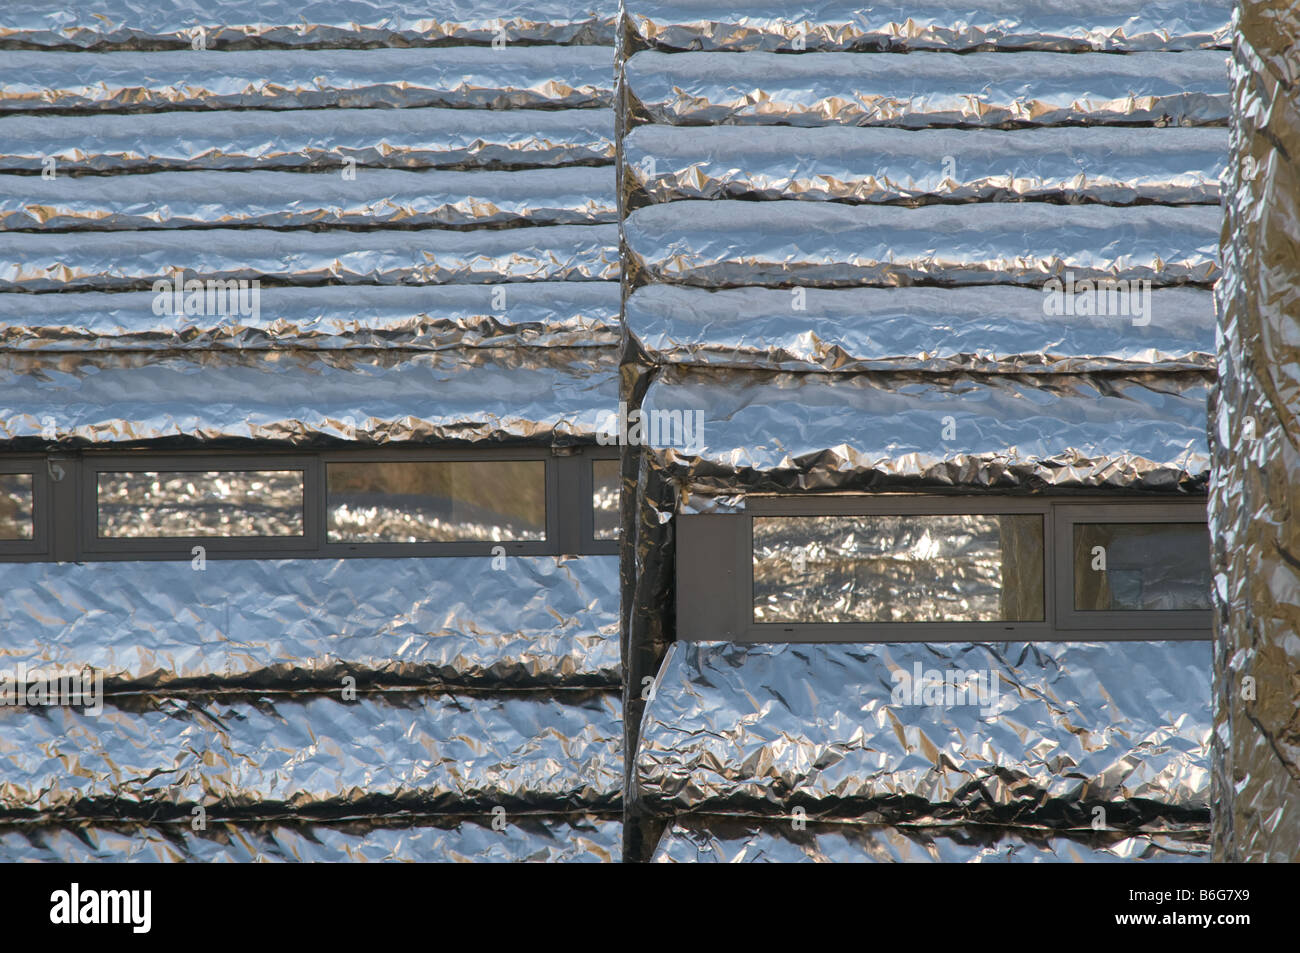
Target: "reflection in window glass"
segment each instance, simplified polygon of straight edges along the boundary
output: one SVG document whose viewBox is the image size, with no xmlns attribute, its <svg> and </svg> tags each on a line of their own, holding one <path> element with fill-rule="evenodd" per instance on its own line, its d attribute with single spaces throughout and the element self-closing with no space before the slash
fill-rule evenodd
<svg viewBox="0 0 1300 953">
<path fill-rule="evenodd" d="M 32 539 L 34 530 L 33 517 L 33 476 L 28 473 L 0 474 L 0 539 L 13 540 L 23 540 Z"/>
<path fill-rule="evenodd" d="M 761 623 L 850 623 L 1003 621 L 1039 621 L 1044 619 L 1044 547 L 1041 515 L 956 515 L 757 517 L 753 520 L 754 621 Z"/>
<path fill-rule="evenodd" d="M 619 536 L 620 510 L 620 461 L 616 460 L 593 460 L 593 490 L 594 538 L 598 540 L 616 540 Z"/>
<path fill-rule="evenodd" d="M 303 535 L 303 478 L 301 470 L 276 471 L 238 471 L 102 472 L 97 475 L 98 535 L 102 538 L 238 537 L 290 537 Z"/>
<path fill-rule="evenodd" d="M 1108 523 L 1074 525 L 1074 574 L 1075 610 L 1089 611 L 1170 610 L 1208 610 L 1211 602 L 1210 541 L 1206 523 L 1156 523 L 1140 524 Z"/>
<path fill-rule="evenodd" d="M 530 541 L 546 539 L 545 461 L 440 461 L 327 463 L 328 503 L 328 534 L 330 542 L 399 542 Z"/>
</svg>

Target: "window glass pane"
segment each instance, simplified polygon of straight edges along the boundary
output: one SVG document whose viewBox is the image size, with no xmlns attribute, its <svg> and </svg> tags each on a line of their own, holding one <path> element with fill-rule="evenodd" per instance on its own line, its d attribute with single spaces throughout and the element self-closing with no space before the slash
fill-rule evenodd
<svg viewBox="0 0 1300 953">
<path fill-rule="evenodd" d="M 619 478 L 620 464 L 619 460 L 593 460 L 593 488 L 594 538 L 598 540 L 616 540 L 619 536 L 620 510 L 620 482 Z"/>
<path fill-rule="evenodd" d="M 268 471 L 178 471 L 102 472 L 98 474 L 98 535 L 102 538 L 233 537 L 287 537 L 303 535 L 303 472 L 295 470 Z"/>
<path fill-rule="evenodd" d="M 1209 610 L 1211 585 L 1209 532 L 1205 523 L 1104 523 L 1074 525 L 1074 574 L 1075 610 L 1089 611 L 1172 610 Z"/>
<path fill-rule="evenodd" d="M 0 474 L 0 539 L 13 540 L 23 540 L 32 539 L 34 531 L 33 516 L 33 476 L 28 473 Z"/>
<path fill-rule="evenodd" d="M 328 463 L 328 535 L 331 542 L 533 541 L 546 539 L 545 462 L 526 461 L 439 461 Z"/>
<path fill-rule="evenodd" d="M 1044 620 L 1044 547 L 1041 515 L 982 515 L 958 514 L 789 517 L 756 517 L 753 521 L 754 622 L 767 623 L 1037 621 Z"/>
</svg>

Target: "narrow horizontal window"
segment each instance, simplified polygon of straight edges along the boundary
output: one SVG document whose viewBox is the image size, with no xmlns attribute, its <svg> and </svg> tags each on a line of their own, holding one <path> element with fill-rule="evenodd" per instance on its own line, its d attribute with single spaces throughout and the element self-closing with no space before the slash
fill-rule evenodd
<svg viewBox="0 0 1300 953">
<path fill-rule="evenodd" d="M 302 537 L 304 529 L 304 499 L 302 470 L 214 470 L 210 471 L 170 471 L 98 472 L 97 482 L 97 533 L 100 538 L 259 537 Z"/>
<path fill-rule="evenodd" d="M 1205 523 L 1075 523 L 1074 528 L 1074 608 L 1078 611 L 1180 611 L 1209 610 L 1211 585 L 1209 532 Z"/>
<path fill-rule="evenodd" d="M 0 539 L 9 540 L 31 540 L 34 534 L 33 491 L 33 476 L 29 473 L 9 473 L 0 475 Z"/>
<path fill-rule="evenodd" d="M 386 542 L 533 541 L 546 540 L 546 462 L 539 460 L 495 460 L 491 461 L 362 461 L 327 464 L 327 525 L 329 542 L 377 543 Z"/>
<path fill-rule="evenodd" d="M 1045 617 L 1043 517 L 1038 514 L 947 514 L 935 515 L 756 516 L 753 521 L 753 621 L 757 623 L 880 623 L 1042 621 Z"/>
<path fill-rule="evenodd" d="M 594 517 L 594 538 L 598 540 L 615 540 L 619 538 L 620 520 L 620 461 L 615 459 L 593 461 L 593 497 L 592 502 Z"/>
</svg>

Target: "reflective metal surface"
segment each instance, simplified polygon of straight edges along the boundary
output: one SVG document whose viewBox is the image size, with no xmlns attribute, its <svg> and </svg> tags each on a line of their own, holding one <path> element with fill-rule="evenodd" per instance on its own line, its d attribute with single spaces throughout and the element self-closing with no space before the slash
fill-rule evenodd
<svg viewBox="0 0 1300 953">
<path fill-rule="evenodd" d="M 692 201 L 654 205 L 633 211 L 625 221 L 624 231 L 632 278 L 713 287 L 790 284 L 829 287 L 923 283 L 1044 285 L 1048 278 L 1081 280 L 1149 281 L 1153 286 L 1212 283 L 1218 276 L 1218 237 L 1222 214 L 1216 206 L 1114 208 L 1094 206 L 1053 206 L 1037 203 L 922 207 L 856 206 L 799 202 Z"/>
<path fill-rule="evenodd" d="M 1141 298 L 1142 314 L 1050 314 L 1053 302 L 1042 290 L 1011 287 L 929 288 L 803 289 L 798 300 L 790 289 L 739 288 L 718 291 L 652 283 L 634 290 L 624 309 L 628 329 L 656 362 L 807 371 L 969 371 L 1012 373 L 1047 373 L 1210 369 L 1214 359 L 1214 304 L 1211 290 L 1195 288 L 1156 288 Z"/>
<path fill-rule="evenodd" d="M 460 227 L 599 224 L 616 221 L 612 169 L 573 168 L 484 172 L 370 169 L 349 180 L 338 173 L 305 174 L 291 171 L 181 172 L 55 178 L 49 181 L 30 175 L 0 175 L 0 229 L 32 231 L 216 228 L 299 228 L 329 226 L 431 226 Z"/>
<path fill-rule="evenodd" d="M 1119 204 L 1154 202 L 1173 204 L 1218 203 L 1227 152 L 1227 130 L 1207 127 L 1141 128 L 1089 127 L 1039 128 L 1021 130 L 949 129 L 912 130 L 831 126 L 814 128 L 645 125 L 633 129 L 624 140 L 623 158 L 635 200 L 659 202 L 687 199 L 759 198 L 862 203 L 898 203 L 1033 200 Z"/>
<path fill-rule="evenodd" d="M 591 442 L 603 420 L 618 406 L 614 362 L 595 349 L 481 349 L 468 352 L 315 351 L 65 354 L 0 353 L 0 409 L 0 444 L 86 446 L 141 441 L 164 441 L 191 446 L 215 440 L 265 440 L 305 446 L 345 440 L 368 445 L 405 442 L 496 443 L 525 440 L 545 444 Z"/>
<path fill-rule="evenodd" d="M 620 682 L 616 556 L 509 557 L 503 570 L 494 569 L 492 557 L 439 557 L 435 558 L 209 561 L 201 572 L 188 561 L 5 564 L 6 598 L 0 601 L 0 670 L 82 671 L 86 666 L 103 675 L 107 691 L 187 691 L 220 685 L 248 689 L 339 688 L 349 674 L 361 685 L 456 685 L 476 687 L 617 687 Z"/>
<path fill-rule="evenodd" d="M 488 111 L 435 108 L 406 108 L 399 115 L 386 108 L 355 108 L 345 111 L 228 111 L 217 125 L 208 113 L 177 112 L 63 116 L 18 114 L 0 117 L 0 171 L 40 172 L 52 157 L 55 172 L 247 169 L 313 169 L 341 174 L 351 159 L 360 167 L 425 168 L 491 168 L 605 163 L 614 160 L 613 113 L 609 109 Z"/>
<path fill-rule="evenodd" d="M 613 280 L 619 273 L 616 225 L 594 225 L 475 231 L 407 230 L 284 232 L 262 229 L 214 228 L 173 234 L 156 231 L 133 233 L 127 243 L 120 234 L 87 232 L 44 234 L 0 232 L 0 291 L 155 290 L 155 282 L 175 282 L 176 269 L 183 271 L 183 280 L 242 280 L 281 284 L 370 284 L 485 283 L 495 281 Z"/>
<path fill-rule="evenodd" d="M 542 0 L 506 0 L 488 10 L 481 5 L 457 0 L 426 2 L 359 0 L 225 0 L 217 7 L 189 0 L 92 0 L 69 7 L 46 0 L 13 0 L 5 7 L 0 43 L 7 46 L 72 47 L 94 49 L 156 47 L 191 47 L 200 34 L 208 49 L 254 46 L 301 47 L 321 46 L 422 45 L 440 43 L 489 43 L 500 34 L 512 42 L 545 43 L 612 43 L 616 6 L 607 2 L 579 4 Z"/>
<path fill-rule="evenodd" d="M 421 49 L 225 52 L 214 55 L 195 55 L 195 51 L 121 52 L 108 56 L 94 53 L 6 51 L 0 63 L 0 112 L 139 111 L 150 109 L 319 109 L 328 107 L 587 108 L 611 105 L 613 75 L 608 47 L 539 48 L 519 46 L 498 50 L 487 48 L 446 48 L 433 55 Z"/>
<path fill-rule="evenodd" d="M 965 819 L 1089 828 L 1095 807 L 1103 806 L 1108 826 L 1207 823 L 1209 814 L 1210 644 L 1197 642 L 928 644 L 924 645 L 752 645 L 677 642 L 670 648 L 647 706 L 635 763 L 636 795 L 648 810 L 791 814 L 799 806 L 810 816 L 847 816 L 867 821 Z M 945 704 L 898 692 L 898 674 L 917 669 L 990 672 L 997 689 L 985 705 Z"/>
<path fill-rule="evenodd" d="M 652 859 L 659 863 L 1024 863 L 1204 862 L 1210 859 L 1204 833 L 1144 833 L 1140 835 L 1069 833 L 1020 828 L 941 827 L 937 826 L 903 828 L 856 824 L 814 823 L 798 831 L 787 821 L 698 816 L 681 817 L 665 830 Z"/>
<path fill-rule="evenodd" d="M 802 375 L 671 367 L 665 369 L 650 386 L 642 406 L 646 410 L 697 408 L 704 412 L 702 452 L 688 455 L 679 447 L 644 452 L 646 465 L 687 486 L 712 494 L 862 489 L 1103 487 L 1183 493 L 1204 492 L 1210 466 L 1204 424 L 1208 382 L 1202 374 L 1107 376 L 1064 375 L 1059 377 L 887 375 Z M 888 427 L 862 427 L 862 420 L 888 420 Z"/>
<path fill-rule="evenodd" d="M 17 0 L 0 12 L 0 410 L 0 445 L 13 451 L 147 448 L 207 451 L 404 445 L 557 448 L 590 443 L 617 402 L 619 263 L 614 169 L 613 46 L 614 8 L 515 0 L 490 11 L 464 4 L 233 0 L 213 8 L 182 1 L 92 0 L 64 10 L 39 0 Z M 350 860 L 619 861 L 624 776 L 617 565 L 615 556 L 192 560 L 140 561 L 5 563 L 6 598 L 0 601 L 0 703 L 0 860 Z M 143 477 L 121 462 L 102 475 L 98 520 L 89 500 L 37 525 L 45 557 L 68 544 L 68 531 L 127 537 L 290 532 L 350 539 L 538 538 L 547 531 L 545 485 L 499 479 L 500 466 L 453 481 L 403 480 L 393 466 L 346 474 L 326 463 L 330 511 L 301 513 L 300 490 L 169 462 Z M 103 709 L 37 694 L 15 705 L 17 682 L 70 671 L 101 680 Z M 0 495 L 0 522 L 23 523 L 23 502 Z M 56 498 L 57 463 L 37 483 Z M 206 809 L 207 830 L 190 827 L 194 806 Z M 258 471 L 293 469 L 270 455 Z M 36 544 L 4 543 L 5 557 Z"/>
<path fill-rule="evenodd" d="M 7 743 L 0 757 L 5 783 L 0 792 L 0 813 L 12 815 L 99 816 L 159 819 L 189 817 L 192 805 L 203 805 L 209 816 L 275 817 L 300 812 L 385 814 L 399 811 L 485 813 L 498 805 L 510 810 L 616 810 L 623 785 L 619 696 L 603 692 L 513 693 L 493 695 L 393 692 L 343 699 L 341 684 L 337 693 L 304 695 L 128 696 L 110 699 L 97 717 L 81 707 L 0 707 L 0 731 Z"/>
<path fill-rule="evenodd" d="M 185 314 L 181 308 L 154 313 L 158 296 L 151 292 L 70 292 L 39 296 L 0 293 L 0 349 L 46 351 L 275 349 L 304 348 L 316 350 L 393 348 L 435 350 L 482 347 L 614 347 L 618 342 L 619 286 L 614 282 L 568 282 L 540 281 L 505 285 L 367 286 L 361 294 L 354 286 L 262 287 L 256 314 Z"/>
<path fill-rule="evenodd" d="M 1196 51 L 1170 56 L 1148 52 L 1127 55 L 1083 54 L 1065 57 L 1051 53 L 973 53 L 961 56 L 883 56 L 828 53 L 808 57 L 755 52 L 739 56 L 640 51 L 624 64 L 632 120 L 688 125 L 717 124 L 860 125 L 900 127 L 1095 124 L 1223 125 L 1230 115 L 1224 52 Z"/>
<path fill-rule="evenodd" d="M 1214 550 L 1214 598 L 1217 622 L 1215 790 L 1215 858 L 1224 861 L 1300 861 L 1300 577 L 1300 369 L 1300 302 L 1297 298 L 1296 262 L 1300 260 L 1300 182 L 1294 160 L 1300 147 L 1300 103 L 1295 52 L 1300 39 L 1300 12 L 1292 2 L 1241 0 L 1232 70 L 1234 111 L 1232 170 L 1225 183 L 1224 277 L 1219 287 L 1219 384 L 1212 401 L 1210 425 L 1214 458 L 1210 519 Z"/>
<path fill-rule="evenodd" d="M 580 862 L 607 863 L 620 861 L 621 824 L 617 815 L 521 815 L 508 816 L 505 830 L 494 830 L 491 817 L 346 820 L 331 822 L 212 822 L 205 832 L 194 832 L 187 820 L 170 825 L 82 823 L 0 826 L 0 862 L 170 862 L 208 863 L 291 862 Z"/>
<path fill-rule="evenodd" d="M 1179 0 L 1138 6 L 1113 0 L 1049 0 L 1032 4 L 1007 0 L 985 0 L 974 6 L 949 0 L 931 0 L 880 9 L 831 0 L 803 4 L 795 11 L 785 4 L 767 0 L 741 8 L 716 0 L 637 0 L 627 12 L 633 41 L 666 49 L 743 51 L 926 50 L 966 51 L 976 49 L 1086 51 L 1184 50 L 1229 45 L 1229 3 Z"/>
</svg>

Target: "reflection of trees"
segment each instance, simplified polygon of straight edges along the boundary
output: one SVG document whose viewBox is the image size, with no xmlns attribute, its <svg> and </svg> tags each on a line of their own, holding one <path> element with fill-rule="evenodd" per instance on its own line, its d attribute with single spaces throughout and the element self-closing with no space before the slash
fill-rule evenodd
<svg viewBox="0 0 1300 953">
<path fill-rule="evenodd" d="M 0 474 L 0 539 L 31 539 L 33 534 L 32 515 L 32 477 L 28 474 Z"/>
</svg>

